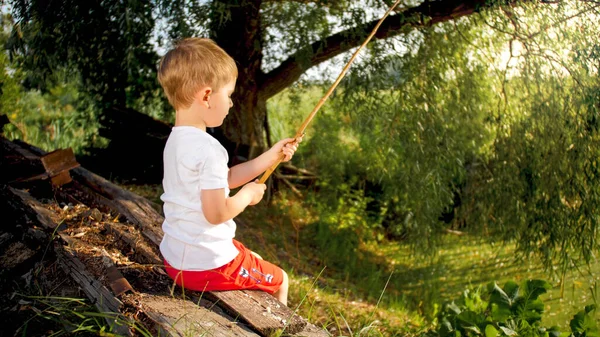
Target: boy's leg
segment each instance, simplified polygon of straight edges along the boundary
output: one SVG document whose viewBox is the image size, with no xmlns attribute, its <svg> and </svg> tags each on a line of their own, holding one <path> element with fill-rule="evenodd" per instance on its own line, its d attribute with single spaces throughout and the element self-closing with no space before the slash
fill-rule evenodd
<svg viewBox="0 0 600 337">
<path fill-rule="evenodd" d="M 264 260 L 260 255 L 253 251 L 250 251 L 250 253 L 259 259 Z"/>
<path fill-rule="evenodd" d="M 275 292 L 273 294 L 277 299 L 285 305 L 287 306 L 287 300 L 289 285 L 289 281 L 287 273 L 283 270 L 282 269 L 283 277 L 283 281 L 280 288 Z"/>
<path fill-rule="evenodd" d="M 287 273 L 282 269 L 281 270 L 283 274 L 283 281 L 279 289 L 273 293 L 273 297 L 274 296 L 281 302 L 287 306 L 287 299 L 289 287 L 289 281 Z M 261 260 L 264 260 L 260 255 L 253 251 L 249 252 L 256 257 Z"/>
</svg>

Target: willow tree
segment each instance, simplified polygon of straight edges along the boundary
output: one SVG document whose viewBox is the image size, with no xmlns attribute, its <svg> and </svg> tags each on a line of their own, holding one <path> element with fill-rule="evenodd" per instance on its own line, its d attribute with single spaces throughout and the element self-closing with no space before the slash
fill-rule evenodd
<svg viewBox="0 0 600 337">
<path fill-rule="evenodd" d="M 374 26 L 392 0 L 374 0 L 360 1 L 351 0 L 279 1 L 254 0 L 174 1 L 157 0 L 151 1 L 128 0 L 83 1 L 11 0 L 17 20 L 11 46 L 29 70 L 29 85 L 43 87 L 44 79 L 58 67 L 72 67 L 82 76 L 83 89 L 105 106 L 130 107 L 136 99 L 151 97 L 158 92 L 155 77 L 158 54 L 155 50 L 179 38 L 192 35 L 212 37 L 235 59 L 240 69 L 233 109 L 222 128 L 227 138 L 245 149 L 263 148 L 268 137 L 266 101 L 294 83 L 310 68 L 358 46 Z M 387 39 L 394 36 L 405 36 L 414 30 L 476 13 L 487 8 L 515 4 L 515 0 L 439 0 L 441 1 L 407 2 L 385 21 L 376 35 L 376 39 Z"/>
</svg>

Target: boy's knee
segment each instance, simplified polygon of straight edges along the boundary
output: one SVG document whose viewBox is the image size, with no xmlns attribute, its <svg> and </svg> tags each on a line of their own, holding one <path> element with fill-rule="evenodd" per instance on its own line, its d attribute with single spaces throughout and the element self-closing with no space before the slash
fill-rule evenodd
<svg viewBox="0 0 600 337">
<path fill-rule="evenodd" d="M 259 259 L 264 260 L 260 255 L 253 251 L 251 251 L 251 254 L 258 258 Z"/>
<path fill-rule="evenodd" d="M 287 289 L 289 284 L 289 279 L 287 273 L 282 269 L 283 276 L 283 280 L 282 285 L 281 287 Z"/>
</svg>

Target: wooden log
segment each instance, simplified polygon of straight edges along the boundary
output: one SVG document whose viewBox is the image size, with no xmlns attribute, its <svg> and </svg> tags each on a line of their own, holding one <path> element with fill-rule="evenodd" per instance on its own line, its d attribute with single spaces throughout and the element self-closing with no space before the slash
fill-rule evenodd
<svg viewBox="0 0 600 337">
<path fill-rule="evenodd" d="M 263 335 L 269 335 L 282 331 L 291 334 L 301 333 L 308 326 L 306 320 L 295 314 L 287 307 L 283 305 L 270 295 L 259 291 L 228 291 L 222 292 L 207 293 L 206 296 L 211 296 L 217 300 L 217 304 L 245 321 L 257 331 Z M 138 227 L 142 234 L 147 238 L 158 248 L 163 235 L 161 226 L 164 219 L 156 210 L 156 206 L 146 199 L 126 190 L 83 168 L 79 167 L 72 171 L 74 182 L 86 187 L 93 194 L 97 195 L 96 200 L 108 208 L 114 209 Z M 157 262 L 160 257 L 153 254 L 147 253 L 148 260 Z M 42 150 L 38 150 L 37 154 L 43 154 Z M 32 152 L 36 152 L 35 148 Z"/>
<path fill-rule="evenodd" d="M 118 269 L 115 264 L 115 263 L 106 250 L 102 247 L 101 252 L 103 256 L 103 263 L 106 270 L 106 275 L 113 294 L 118 297 L 118 296 L 129 291 L 133 291 L 132 287 L 127 280 Z"/>
<path fill-rule="evenodd" d="M 107 314 L 105 319 L 115 333 L 122 335 L 130 336 L 131 334 L 128 326 L 124 324 L 125 321 L 119 313 L 122 302 L 116 298 L 113 294 L 87 271 L 85 265 L 75 257 L 73 253 L 65 249 L 62 244 L 55 242 L 54 249 L 61 267 L 68 275 L 70 275 L 96 307 L 99 312 Z"/>
<path fill-rule="evenodd" d="M 130 233 L 127 225 L 115 223 L 105 223 L 106 229 L 115 236 L 115 238 L 124 242 L 139 255 L 138 259 L 144 263 L 156 265 L 162 268 L 163 264 L 162 260 L 159 256 L 151 247 L 146 244 L 142 238 L 134 234 Z"/>
<path fill-rule="evenodd" d="M 32 258 L 37 252 L 27 247 L 23 242 L 14 242 L 8 246 L 0 257 L 0 275 L 10 271 L 21 264 Z"/>
<path fill-rule="evenodd" d="M 261 291 L 245 290 L 243 291 L 234 291 L 212 292 L 207 294 L 208 298 L 218 300 L 217 305 L 223 306 L 225 310 L 231 313 L 236 313 L 254 329 L 263 335 L 268 336 L 283 331 L 287 333 L 297 333 L 303 330 L 307 323 L 305 319 L 297 315 L 286 306 L 279 302 L 273 296 Z"/>
<path fill-rule="evenodd" d="M 158 247 L 163 235 L 161 227 L 164 218 L 156 211 L 155 206 L 150 201 L 131 192 L 123 189 L 101 177 L 81 167 L 72 170 L 73 178 L 111 202 L 107 207 L 113 207 L 128 220 L 139 227 L 144 235 Z"/>
<path fill-rule="evenodd" d="M 61 186 L 71 181 L 69 170 L 79 166 L 79 164 L 75 159 L 74 153 L 71 148 L 58 150 L 42 155 L 31 151 L 31 149 L 20 146 L 2 137 L 0 140 L 2 144 L 3 155 L 1 165 L 3 173 L 2 183 L 20 183 L 33 181 L 50 179 L 54 186 Z"/>
<path fill-rule="evenodd" d="M 325 330 L 314 325 L 315 324 L 307 323 L 306 327 L 301 331 L 297 333 L 288 335 L 288 337 L 331 337 L 332 335 L 330 334 Z"/>
<path fill-rule="evenodd" d="M 68 250 L 59 242 L 55 242 L 53 247 L 60 265 L 63 270 L 80 286 L 82 290 L 100 312 L 107 314 L 105 318 L 107 322 L 112 328 L 115 333 L 130 336 L 129 328 L 123 324 L 124 320 L 116 320 L 120 317 L 119 310 L 122 303 L 105 287 L 97 280 L 93 278 L 84 265 L 72 252 Z M 49 229 L 56 229 L 58 226 L 51 216 L 46 212 L 51 212 L 45 208 L 40 203 L 25 192 L 8 187 L 3 190 L 3 194 L 8 196 L 17 211 L 22 211 L 23 216 L 22 221 L 27 225 L 37 225 Z"/>
<path fill-rule="evenodd" d="M 51 230 L 56 230 L 58 219 L 55 219 L 55 214 L 41 205 L 38 201 L 32 198 L 27 192 L 9 187 L 4 187 L 1 193 L 5 200 L 4 206 L 13 209 L 15 214 L 19 214 L 23 223 L 21 224 L 29 226 L 33 224 L 41 226 L 43 228 Z"/>
<path fill-rule="evenodd" d="M 0 169 L 2 173 L 0 176 L 0 183 L 6 184 L 13 183 L 35 176 L 44 176 L 45 170 L 40 160 L 38 155 L 10 141 L 3 137 L 0 137 L 0 145 L 2 153 L 2 157 L 0 159 Z"/>
<path fill-rule="evenodd" d="M 154 321 L 162 335 L 171 336 L 199 336 L 222 337 L 258 337 L 258 335 L 234 320 L 222 316 L 212 311 L 189 300 L 184 300 L 179 298 L 142 294 L 142 307 L 147 316 Z"/>
</svg>

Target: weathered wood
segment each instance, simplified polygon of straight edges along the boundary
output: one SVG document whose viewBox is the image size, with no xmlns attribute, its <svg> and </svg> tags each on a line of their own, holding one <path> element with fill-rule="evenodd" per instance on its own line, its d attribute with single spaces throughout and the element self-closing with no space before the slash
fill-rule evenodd
<svg viewBox="0 0 600 337">
<path fill-rule="evenodd" d="M 14 209 L 18 212 L 22 212 L 21 217 L 22 215 L 24 221 L 29 225 L 33 223 L 47 229 L 54 230 L 57 226 L 57 219 L 53 219 L 54 213 L 44 207 L 36 200 L 30 196 L 27 192 L 9 187 L 3 189 L 3 195 L 6 199 L 6 205 Z"/>
<path fill-rule="evenodd" d="M 2 182 L 7 183 L 16 183 L 38 180 L 50 179 L 54 186 L 61 186 L 71 181 L 69 170 L 79 166 L 71 148 L 58 150 L 42 155 L 33 152 L 2 137 L 1 139 L 3 154 L 1 166 L 3 174 Z"/>
<path fill-rule="evenodd" d="M 83 263 L 77 259 L 73 253 L 66 249 L 59 242 L 55 242 L 54 249 L 61 267 L 81 288 L 86 295 L 92 302 L 100 312 L 109 315 L 105 319 L 112 328 L 115 333 L 128 336 L 131 335 L 128 326 L 123 324 L 123 319 L 118 320 L 120 309 L 122 302 L 117 299 L 110 291 L 90 274 Z"/>
<path fill-rule="evenodd" d="M 122 304 L 114 295 L 88 272 L 85 266 L 72 252 L 68 250 L 59 242 L 55 242 L 53 247 L 60 265 L 67 274 L 70 275 L 100 312 L 107 314 L 106 321 L 112 327 L 114 332 L 123 335 L 130 335 L 129 328 L 116 320 L 119 315 L 119 309 Z M 37 225 L 49 229 L 55 229 L 58 227 L 47 209 L 38 201 L 25 192 L 8 187 L 2 190 L 2 195 L 8 195 L 11 202 L 10 206 L 15 207 L 15 210 L 22 211 L 22 216 L 21 220 L 27 225 Z"/>
<path fill-rule="evenodd" d="M 118 297 L 118 296 L 129 291 L 133 291 L 132 287 L 128 281 L 116 267 L 115 263 L 106 250 L 102 247 L 101 252 L 103 256 L 103 263 L 106 269 L 106 275 L 113 294 Z"/>
<path fill-rule="evenodd" d="M 237 322 L 233 321 L 191 301 L 177 298 L 160 296 L 155 296 L 143 294 L 141 303 L 144 311 L 156 324 L 161 332 L 161 335 L 174 336 L 199 336 L 222 337 L 257 337 L 258 335 Z"/>
<path fill-rule="evenodd" d="M 162 267 L 163 265 L 162 259 L 154 252 L 152 248 L 147 245 L 142 238 L 133 234 L 129 233 L 129 226 L 121 224 L 115 223 L 105 223 L 105 226 L 108 231 L 114 235 L 117 239 L 122 241 L 132 248 L 136 254 L 139 254 L 138 260 L 142 261 L 143 263 L 152 264 Z"/>
<path fill-rule="evenodd" d="M 39 158 L 39 156 L 16 144 L 3 137 L 0 137 L 0 145 L 2 153 L 2 157 L 0 161 L 0 170 L 2 173 L 0 176 L 0 182 L 5 184 L 19 182 L 28 178 L 36 176 L 44 177 L 45 173 L 45 169 Z"/>
<path fill-rule="evenodd" d="M 212 292 L 207 295 L 210 300 L 213 297 L 218 300 L 217 305 L 223 306 L 225 310 L 231 313 L 237 313 L 241 319 L 245 321 L 257 331 L 263 335 L 269 336 L 279 331 L 284 331 L 288 333 L 296 333 L 301 331 L 306 326 L 307 322 L 305 319 L 297 315 L 286 306 L 276 300 L 273 296 L 261 291 L 243 290 L 245 291 L 234 291 Z"/>
<path fill-rule="evenodd" d="M 144 235 L 157 246 L 159 245 L 163 235 L 161 227 L 164 218 L 156 211 L 153 204 L 148 200 L 133 193 L 123 189 L 101 177 L 81 167 L 72 171 L 73 178 L 82 184 L 88 187 L 111 202 L 109 206 L 113 207 L 128 220 L 141 228 Z"/>
<path fill-rule="evenodd" d="M 150 246 L 159 247 L 163 233 L 161 227 L 164 218 L 159 214 L 154 204 L 144 198 L 126 190 L 83 168 L 79 167 L 72 170 L 73 181 L 67 189 L 75 188 L 82 191 L 103 209 L 115 211 L 134 224 L 141 233 L 152 242 L 151 246 L 146 245 L 144 241 L 127 232 L 126 226 L 115 223 L 105 223 L 107 230 L 112 233 L 120 240 L 131 247 L 149 263 L 162 265 L 162 260 L 159 256 Z M 217 305 L 232 313 L 233 316 L 248 323 L 251 327 L 261 334 L 267 336 L 280 331 L 298 336 L 327 336 L 316 334 L 317 328 L 307 324 L 306 320 L 295 314 L 269 294 L 258 291 L 228 291 L 203 294 L 216 299 Z M 55 228 L 56 223 L 52 221 L 52 212 L 42 207 L 25 192 L 11 189 L 12 193 L 19 196 L 30 208 L 36 210 L 28 216 L 48 228 Z M 153 318 L 165 324 L 176 321 L 160 317 L 159 313 L 155 311 Z M 25 148 L 37 155 L 44 155 L 43 151 L 30 146 Z M 69 197 L 69 191 L 57 192 Z M 171 331 L 164 326 L 163 331 Z"/>
<path fill-rule="evenodd" d="M 80 164 L 76 161 L 72 148 L 62 149 L 51 152 L 41 157 L 41 160 L 44 167 L 54 186 L 61 186 L 71 181 L 71 177 L 68 171 L 80 166 Z"/>
<path fill-rule="evenodd" d="M 2 255 L 0 257 L 0 274 L 11 270 L 33 257 L 37 252 L 28 247 L 22 242 L 14 242 L 9 245 Z"/>
</svg>

